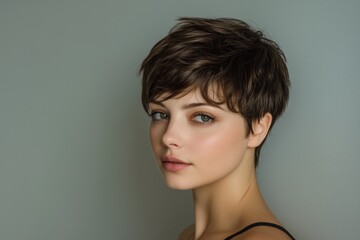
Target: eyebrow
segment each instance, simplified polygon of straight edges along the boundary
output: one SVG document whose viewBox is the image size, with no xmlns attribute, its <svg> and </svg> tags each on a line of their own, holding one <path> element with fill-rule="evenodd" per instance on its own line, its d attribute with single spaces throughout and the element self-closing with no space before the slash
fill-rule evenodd
<svg viewBox="0 0 360 240">
<path fill-rule="evenodd" d="M 224 110 L 222 107 L 216 104 L 206 103 L 191 103 L 184 105 L 180 108 L 183 109 L 189 109 L 198 107 L 203 106 L 207 106 L 214 107 L 219 109 Z M 161 102 L 151 102 L 151 103 L 159 105 L 165 108 L 167 107 Z"/>
</svg>

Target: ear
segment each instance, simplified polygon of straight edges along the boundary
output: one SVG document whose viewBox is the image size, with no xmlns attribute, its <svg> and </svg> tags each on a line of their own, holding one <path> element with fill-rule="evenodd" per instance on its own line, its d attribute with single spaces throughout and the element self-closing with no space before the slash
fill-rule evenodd
<svg viewBox="0 0 360 240">
<path fill-rule="evenodd" d="M 253 132 L 250 132 L 248 144 L 248 147 L 255 148 L 261 144 L 263 142 L 267 135 L 269 131 L 272 121 L 272 116 L 270 113 L 266 113 L 260 120 L 256 121 L 254 121 L 252 125 L 253 129 Z"/>
</svg>

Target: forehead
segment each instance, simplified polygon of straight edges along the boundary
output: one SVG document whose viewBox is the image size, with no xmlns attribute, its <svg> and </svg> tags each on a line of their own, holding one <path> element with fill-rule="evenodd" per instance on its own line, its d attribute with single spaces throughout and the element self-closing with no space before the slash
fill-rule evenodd
<svg viewBox="0 0 360 240">
<path fill-rule="evenodd" d="M 193 90 L 177 96 L 169 98 L 168 96 L 167 99 L 165 94 L 161 100 L 156 100 L 149 103 L 149 105 L 150 109 L 156 106 L 150 106 L 153 105 L 159 105 L 166 108 L 178 108 L 186 110 L 187 109 L 191 109 L 191 108 L 204 106 L 209 107 L 214 107 L 220 109 L 224 111 L 229 111 L 229 110 L 226 103 L 222 102 L 215 102 L 216 99 L 206 100 L 202 94 L 200 90 Z"/>
</svg>

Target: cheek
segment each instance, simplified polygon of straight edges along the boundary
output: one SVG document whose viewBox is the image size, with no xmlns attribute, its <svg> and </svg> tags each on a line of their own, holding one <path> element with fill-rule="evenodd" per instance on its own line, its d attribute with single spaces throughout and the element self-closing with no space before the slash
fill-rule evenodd
<svg viewBox="0 0 360 240">
<path fill-rule="evenodd" d="M 247 139 L 245 136 L 245 132 L 242 130 L 244 129 L 227 127 L 228 128 L 215 129 L 213 131 L 202 134 L 193 139 L 193 144 L 192 151 L 196 152 L 200 161 L 210 165 L 209 166 L 217 167 L 219 163 L 227 165 L 228 164 L 232 165 L 237 164 L 244 154 L 246 149 L 247 143 Z M 208 164 L 211 162 L 213 164 Z"/>
<path fill-rule="evenodd" d="M 155 154 L 160 150 L 162 143 L 162 129 L 159 125 L 155 126 L 152 124 L 150 126 L 150 131 L 149 131 L 151 146 Z"/>
</svg>

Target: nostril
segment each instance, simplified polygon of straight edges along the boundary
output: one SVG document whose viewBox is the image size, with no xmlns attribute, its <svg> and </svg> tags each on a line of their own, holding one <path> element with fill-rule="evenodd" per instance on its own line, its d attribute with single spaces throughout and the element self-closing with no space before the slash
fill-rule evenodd
<svg viewBox="0 0 360 240">
<path fill-rule="evenodd" d="M 178 141 L 179 140 L 176 140 L 172 138 L 163 138 L 162 141 L 162 143 L 165 147 L 170 148 L 175 148 L 180 147 L 180 145 Z"/>
</svg>

